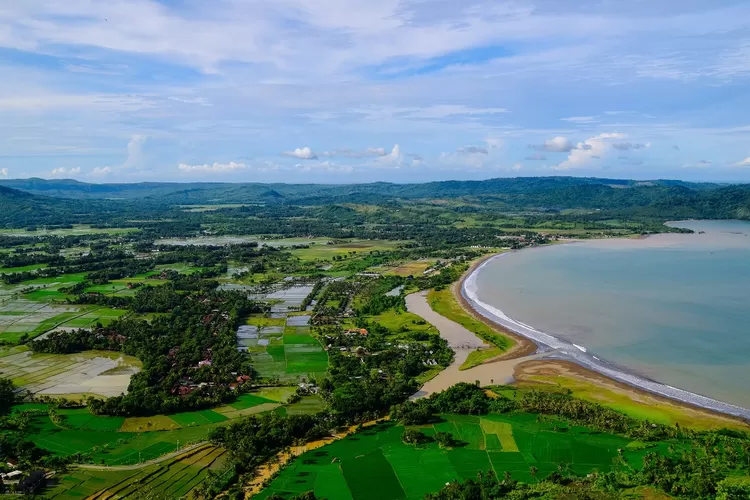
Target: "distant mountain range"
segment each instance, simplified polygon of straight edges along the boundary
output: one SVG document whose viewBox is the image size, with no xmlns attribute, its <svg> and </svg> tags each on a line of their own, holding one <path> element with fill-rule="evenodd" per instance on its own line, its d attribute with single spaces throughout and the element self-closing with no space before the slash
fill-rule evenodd
<svg viewBox="0 0 750 500">
<path fill-rule="evenodd" d="M 31 224 L 36 220 L 62 219 L 74 214 L 114 214 L 120 210 L 139 211 L 166 210 L 181 205 L 219 204 L 234 203 L 254 204 L 325 205 L 350 203 L 361 204 L 377 204 L 399 202 L 457 200 L 463 203 L 509 210 L 533 210 L 554 211 L 570 209 L 600 210 L 616 214 L 661 217 L 750 218 L 750 185 L 727 185 L 666 180 L 643 181 L 568 177 L 532 177 L 528 178 L 500 178 L 481 181 L 447 181 L 407 184 L 376 183 L 343 185 L 237 183 L 168 183 L 90 184 L 72 180 L 48 180 L 36 178 L 13 180 L 0 180 L 0 208 L 28 215 L 21 218 Z M 0 214 L 0 221 L 7 220 L 7 215 Z"/>
</svg>

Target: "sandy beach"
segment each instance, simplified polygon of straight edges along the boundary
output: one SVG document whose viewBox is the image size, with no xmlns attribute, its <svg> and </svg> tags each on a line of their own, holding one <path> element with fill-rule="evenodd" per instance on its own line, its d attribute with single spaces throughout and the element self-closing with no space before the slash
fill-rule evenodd
<svg viewBox="0 0 750 500">
<path fill-rule="evenodd" d="M 493 327 L 517 340 L 518 345 L 501 359 L 507 360 L 511 357 L 527 356 L 532 352 L 537 352 L 536 359 L 544 357 L 547 364 L 559 363 L 558 368 L 571 364 L 597 376 L 589 377 L 593 383 L 601 383 L 601 379 L 607 379 L 626 387 L 631 391 L 639 391 L 653 397 L 662 398 L 686 408 L 699 408 L 710 413 L 726 415 L 750 421 L 750 410 L 650 380 L 611 364 L 588 353 L 583 348 L 525 324 L 515 321 L 498 308 L 480 301 L 477 296 L 475 280 L 482 267 L 493 259 L 502 258 L 512 252 L 486 257 L 475 263 L 456 285 L 454 292 L 464 308 L 475 316 Z M 515 363 L 514 368 L 519 367 L 521 363 Z M 476 368 L 483 368 L 488 365 L 483 365 Z"/>
</svg>

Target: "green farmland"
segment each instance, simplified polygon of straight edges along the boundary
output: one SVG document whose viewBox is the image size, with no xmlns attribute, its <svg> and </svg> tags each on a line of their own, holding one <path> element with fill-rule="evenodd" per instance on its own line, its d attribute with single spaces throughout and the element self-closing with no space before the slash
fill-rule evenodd
<svg viewBox="0 0 750 500">
<path fill-rule="evenodd" d="M 434 442 L 416 446 L 404 444 L 400 439 L 405 427 L 391 423 L 384 423 L 303 455 L 291 463 L 255 498 L 264 499 L 275 493 L 287 498 L 308 491 L 314 491 L 317 496 L 331 500 L 418 500 L 428 493 L 438 491 L 448 482 L 476 477 L 478 473 L 493 470 L 501 478 L 507 470 L 515 480 L 531 483 L 544 478 L 562 466 L 584 475 L 594 470 L 609 472 L 618 456 L 618 449 L 623 449 L 626 460 L 637 463 L 648 450 L 630 451 L 630 439 L 578 427 L 568 427 L 560 422 L 537 422 L 537 415 L 521 414 L 471 416 L 443 415 L 439 424 L 415 427 L 429 437 L 439 431 L 450 433 L 457 443 L 452 449 L 442 449 Z M 666 449 L 666 444 L 656 444 L 650 451 Z"/>
<path fill-rule="evenodd" d="M 166 498 L 179 498 L 185 496 L 206 479 L 209 472 L 221 472 L 226 460 L 226 451 L 209 445 L 203 445 L 174 458 L 157 464 L 134 470 L 98 470 L 94 468 L 76 469 L 53 482 L 44 493 L 44 498 L 55 499 L 67 499 L 86 498 L 97 499 L 112 498 L 135 498 L 150 494 Z"/>
<path fill-rule="evenodd" d="M 86 408 L 56 410 L 56 418 L 51 418 L 49 405 L 35 403 L 19 405 L 13 408 L 14 413 L 29 412 L 33 413 L 30 430 L 38 447 L 60 456 L 78 453 L 90 457 L 90 463 L 112 466 L 129 466 L 155 459 L 165 454 L 173 452 L 191 443 L 205 441 L 210 430 L 220 425 L 226 425 L 234 419 L 270 411 L 281 410 L 281 402 L 294 392 L 286 388 L 273 388 L 239 396 L 235 402 L 209 410 L 202 410 L 150 417 L 130 418 L 92 415 Z M 308 408 L 313 412 L 319 407 L 310 402 L 302 405 L 302 401 L 288 407 L 294 412 L 301 412 Z"/>
<path fill-rule="evenodd" d="M 252 318 L 247 322 L 259 327 L 259 335 L 257 339 L 245 339 L 241 341 L 248 351 L 253 362 L 253 366 L 259 375 L 264 378 L 294 381 L 301 377 L 316 378 L 324 374 L 328 367 L 328 356 L 318 340 L 310 334 L 310 327 L 293 327 L 283 326 L 286 321 L 282 318 L 278 319 L 270 318 Z"/>
</svg>

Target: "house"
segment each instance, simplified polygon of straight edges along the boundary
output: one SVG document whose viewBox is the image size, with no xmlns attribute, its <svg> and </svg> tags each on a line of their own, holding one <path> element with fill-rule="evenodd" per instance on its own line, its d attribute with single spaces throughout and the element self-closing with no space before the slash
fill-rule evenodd
<svg viewBox="0 0 750 500">
<path fill-rule="evenodd" d="M 241 375 L 237 377 L 237 383 L 241 384 L 246 382 L 250 381 L 250 377 L 247 375 Z"/>
<path fill-rule="evenodd" d="M 358 335 L 367 336 L 369 333 L 367 329 L 361 328 L 363 329 L 353 329 L 345 331 L 344 334 L 348 336 L 354 335 Z"/>
<path fill-rule="evenodd" d="M 22 471 L 18 470 L 14 470 L 14 471 L 8 473 L 0 474 L 0 477 L 3 481 L 8 482 L 19 481 L 21 477 L 24 473 Z"/>
<path fill-rule="evenodd" d="M 203 361 L 199 361 L 198 366 L 200 368 L 206 366 L 210 366 L 212 365 L 212 361 L 210 360 L 201 360 Z"/>
</svg>

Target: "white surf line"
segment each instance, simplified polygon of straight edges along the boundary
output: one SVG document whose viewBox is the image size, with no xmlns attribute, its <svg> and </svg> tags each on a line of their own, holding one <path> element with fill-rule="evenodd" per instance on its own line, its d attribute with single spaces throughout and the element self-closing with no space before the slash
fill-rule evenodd
<svg viewBox="0 0 750 500">
<path fill-rule="evenodd" d="M 543 349 L 550 348 L 557 351 L 581 365 L 616 380 L 641 389 L 678 401 L 729 415 L 736 416 L 750 420 L 750 409 L 727 403 L 647 379 L 637 375 L 622 370 L 588 353 L 585 348 L 536 329 L 511 318 L 498 308 L 483 302 L 478 298 L 476 280 L 482 268 L 489 263 L 508 254 L 504 253 L 495 256 L 488 259 L 474 270 L 464 281 L 460 292 L 476 311 L 487 318 L 518 334 L 531 340 Z"/>
</svg>

